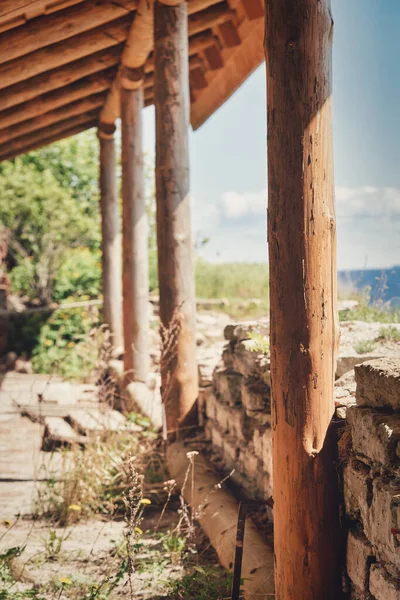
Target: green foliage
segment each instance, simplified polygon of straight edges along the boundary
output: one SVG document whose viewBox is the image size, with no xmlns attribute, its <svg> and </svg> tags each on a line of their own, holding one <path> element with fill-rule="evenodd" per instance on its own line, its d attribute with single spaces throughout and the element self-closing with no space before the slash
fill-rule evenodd
<svg viewBox="0 0 400 600">
<path fill-rule="evenodd" d="M 219 567 L 209 567 L 195 566 L 190 573 L 179 579 L 170 583 L 168 587 L 167 594 L 168 600 L 222 600 L 230 597 L 232 577 L 231 573 Z"/>
<path fill-rule="evenodd" d="M 266 264 L 256 263 L 249 264 L 245 263 L 215 264 L 209 263 L 197 258 L 196 265 L 196 291 L 197 297 L 202 298 L 219 299 L 223 298 L 234 299 L 262 299 L 268 297 L 269 287 L 268 268 Z"/>
<path fill-rule="evenodd" d="M 375 349 L 376 345 L 375 341 L 373 340 L 364 340 L 355 344 L 353 347 L 356 352 L 360 354 L 365 354 L 371 352 Z"/>
<path fill-rule="evenodd" d="M 13 293 L 27 296 L 30 301 L 35 300 L 45 304 L 52 300 L 55 281 L 59 272 L 65 261 L 74 259 L 69 256 L 70 248 L 87 247 L 91 250 L 99 249 L 100 241 L 97 172 L 97 141 L 92 131 L 0 164 L 0 223 L 10 231 L 10 249 L 8 265 Z"/>
<path fill-rule="evenodd" d="M 15 581 L 11 571 L 11 564 L 14 559 L 20 557 L 25 550 L 25 546 L 19 546 L 15 547 L 11 547 L 0 554 L 0 600 L 26 600 L 30 599 L 43 600 L 45 599 L 40 595 L 38 590 L 33 589 L 24 591 L 19 591 L 16 587 L 16 581 Z"/>
<path fill-rule="evenodd" d="M 260 353 L 267 355 L 270 353 L 270 348 L 269 339 L 263 335 L 257 332 L 249 332 L 249 339 L 253 341 L 253 345 L 249 347 L 249 350 L 253 352 Z"/>
<path fill-rule="evenodd" d="M 57 274 L 53 294 L 53 300 L 60 302 L 64 301 L 71 297 L 82 300 L 86 300 L 99 297 L 101 290 L 101 257 L 99 249 L 91 252 L 88 248 L 77 248 L 69 251 Z"/>
<path fill-rule="evenodd" d="M 63 543 L 63 537 L 58 535 L 55 529 L 49 528 L 46 535 L 43 539 L 45 554 L 46 559 L 52 561 L 57 560 L 61 552 Z"/>
<path fill-rule="evenodd" d="M 368 322 L 395 323 L 400 323 L 400 311 L 391 309 L 381 299 L 371 303 L 371 288 L 367 285 L 360 294 L 354 296 L 353 299 L 358 301 L 358 305 L 354 309 L 343 311 L 339 313 L 339 318 L 341 321 L 358 320 Z"/>
<path fill-rule="evenodd" d="M 392 325 L 388 325 L 390 326 L 382 326 L 379 331 L 379 337 L 382 339 L 395 342 L 400 342 L 400 329 Z"/>
<path fill-rule="evenodd" d="M 23 355 L 25 352 L 29 357 L 37 344 L 40 336 L 41 329 L 49 317 L 50 312 L 39 312 L 35 313 L 17 313 L 10 315 L 8 323 L 8 330 L 9 350 L 14 352 L 19 356 Z"/>
<path fill-rule="evenodd" d="M 97 359 L 97 355 L 94 338 L 96 329 L 99 325 L 98 310 L 92 307 L 88 308 L 80 307 L 74 309 L 54 311 L 46 323 L 42 326 L 32 353 L 32 362 L 35 372 L 42 373 L 56 373 L 64 377 L 72 379 L 84 379 L 89 376 L 95 365 Z"/>
</svg>

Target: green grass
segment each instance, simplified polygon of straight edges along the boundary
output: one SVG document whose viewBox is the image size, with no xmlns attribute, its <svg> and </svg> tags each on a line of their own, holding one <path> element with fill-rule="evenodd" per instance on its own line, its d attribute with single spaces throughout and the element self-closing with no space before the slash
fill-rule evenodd
<svg viewBox="0 0 400 600">
<path fill-rule="evenodd" d="M 379 338 L 389 341 L 398 342 L 400 341 L 400 329 L 399 329 L 392 325 L 388 325 L 390 326 L 384 326 L 380 328 L 379 333 Z"/>
<path fill-rule="evenodd" d="M 256 298 L 261 300 L 268 297 L 269 291 L 268 265 L 259 263 L 236 263 L 214 264 L 198 259 L 196 262 L 196 294 L 198 298 L 215 299 L 238 299 L 247 300 Z"/>
<path fill-rule="evenodd" d="M 354 345 L 353 347 L 356 352 L 360 354 L 365 354 L 371 352 L 375 349 L 376 345 L 375 340 L 363 340 Z"/>
</svg>

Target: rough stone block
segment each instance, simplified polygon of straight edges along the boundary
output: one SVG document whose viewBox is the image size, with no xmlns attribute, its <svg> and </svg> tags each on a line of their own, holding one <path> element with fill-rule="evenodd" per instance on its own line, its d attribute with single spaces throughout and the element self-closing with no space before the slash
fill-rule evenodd
<svg viewBox="0 0 400 600">
<path fill-rule="evenodd" d="M 257 321 L 250 321 L 240 324 L 236 323 L 227 325 L 224 330 L 224 338 L 229 341 L 238 342 L 249 339 L 249 336 L 253 331 L 265 336 L 269 335 L 269 323 L 267 319 L 262 319 Z"/>
<path fill-rule="evenodd" d="M 262 460 L 263 456 L 263 439 L 262 434 L 259 429 L 255 429 L 253 435 L 253 443 L 254 451 L 257 457 Z"/>
<path fill-rule="evenodd" d="M 367 519 L 370 501 L 370 496 L 372 488 L 372 480 L 370 474 L 370 468 L 360 461 L 352 459 L 346 466 L 344 470 L 344 494 L 346 514 L 350 517 L 358 519 L 362 522 Z"/>
<path fill-rule="evenodd" d="M 264 413 L 270 415 L 271 410 L 270 391 L 269 387 L 260 379 L 254 376 L 242 379 L 241 386 L 241 394 L 242 402 L 248 416 L 256 416 L 260 413 Z"/>
<path fill-rule="evenodd" d="M 400 480 L 395 478 L 389 479 L 379 477 L 373 480 L 372 498 L 367 516 L 364 520 L 364 532 L 374 548 L 375 553 L 377 557 L 385 562 L 391 563 L 397 567 L 400 573 Z"/>
<path fill-rule="evenodd" d="M 215 426 L 211 428 L 211 438 L 212 444 L 218 448 L 222 449 L 224 444 L 224 437 L 221 431 Z"/>
<path fill-rule="evenodd" d="M 214 394 L 211 386 L 206 387 L 208 388 L 203 388 L 204 391 L 200 392 L 204 403 L 205 409 L 205 413 L 208 419 L 216 420 L 217 410 L 217 403 L 218 405 L 217 399 Z"/>
<path fill-rule="evenodd" d="M 400 440 L 400 414 L 389 414 L 379 413 L 371 409 L 355 406 L 347 408 L 347 419 L 351 426 L 353 450 L 369 458 L 373 461 L 385 465 L 398 462 L 396 455 L 396 449 L 397 445 Z"/>
<path fill-rule="evenodd" d="M 400 596 L 400 579 L 391 577 L 384 568 L 379 564 L 373 564 L 370 571 L 369 588 L 370 592 L 376 600 L 399 600 Z"/>
<path fill-rule="evenodd" d="M 217 400 L 215 405 L 216 413 L 215 417 L 218 424 L 220 428 L 224 433 L 228 433 L 230 429 L 230 420 L 231 410 L 226 405 L 221 402 Z"/>
<path fill-rule="evenodd" d="M 373 556 L 373 551 L 371 545 L 367 539 L 363 534 L 349 531 L 347 542 L 347 550 L 346 554 L 347 566 L 347 572 L 353 584 L 357 586 L 361 590 L 367 591 L 368 587 L 369 570 Z"/>
<path fill-rule="evenodd" d="M 234 369 L 246 377 L 248 377 L 257 373 L 257 366 L 259 354 L 254 349 L 257 343 L 253 340 L 245 340 L 236 344 L 233 355 L 233 365 Z"/>
<path fill-rule="evenodd" d="M 233 352 L 232 345 L 233 344 L 229 343 L 224 346 L 222 354 L 222 359 L 224 364 L 226 368 L 231 369 L 233 368 Z"/>
<path fill-rule="evenodd" d="M 214 372 L 214 378 L 215 388 L 221 400 L 230 406 L 238 406 L 241 402 L 241 389 L 242 375 L 234 371 L 226 369 L 219 369 Z"/>
<path fill-rule="evenodd" d="M 357 386 L 356 397 L 358 405 L 380 408 L 388 408 L 396 411 L 400 411 L 400 359 L 381 358 L 376 360 L 369 361 L 355 367 L 355 374 Z"/>
<path fill-rule="evenodd" d="M 230 468 L 236 468 L 239 459 L 240 453 L 240 449 L 237 445 L 234 440 L 229 440 L 225 438 L 223 446 L 223 454 L 226 464 Z"/>
<path fill-rule="evenodd" d="M 336 378 L 340 378 L 346 374 L 353 371 L 353 369 L 363 363 L 369 361 L 379 359 L 380 355 L 376 353 L 358 354 L 354 349 L 349 352 L 344 351 L 344 353 L 338 356 L 335 374 Z"/>
<path fill-rule="evenodd" d="M 240 453 L 238 464 L 241 472 L 253 480 L 256 480 L 260 472 L 262 472 L 262 462 L 257 458 L 251 445 L 249 445 L 244 451 Z"/>
</svg>

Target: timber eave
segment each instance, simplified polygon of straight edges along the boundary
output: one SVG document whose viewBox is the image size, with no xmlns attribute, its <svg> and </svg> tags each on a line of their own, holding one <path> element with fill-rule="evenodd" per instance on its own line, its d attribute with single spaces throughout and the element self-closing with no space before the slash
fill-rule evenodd
<svg viewBox="0 0 400 600">
<path fill-rule="evenodd" d="M 154 74 L 152 16 L 143 24 L 152 28 L 143 32 L 143 26 L 134 28 L 135 22 L 143 12 L 143 0 L 118 0 L 112 3 L 105 0 L 20 0 L 17 4 L 12 0 L 6 0 L 0 4 L 0 160 L 6 160 L 35 147 L 57 140 L 57 135 L 65 137 L 64 124 L 75 117 L 90 113 L 91 117 L 86 124 L 91 127 L 97 122 L 112 123 L 119 117 L 119 94 L 121 65 L 132 62 L 129 51 L 138 29 L 144 64 L 144 102 L 146 107 L 154 103 Z M 227 100 L 263 60 L 263 3 L 259 0 L 188 0 L 189 73 L 192 128 L 197 129 Z M 52 134 L 46 134 L 50 127 L 54 128 Z"/>
</svg>

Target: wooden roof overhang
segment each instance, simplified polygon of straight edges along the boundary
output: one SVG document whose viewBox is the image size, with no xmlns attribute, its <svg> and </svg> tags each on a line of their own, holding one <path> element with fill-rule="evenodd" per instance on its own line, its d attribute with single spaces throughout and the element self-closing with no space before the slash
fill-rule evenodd
<svg viewBox="0 0 400 600">
<path fill-rule="evenodd" d="M 144 71 L 144 94 L 146 106 L 153 104 L 153 47 L 152 7 L 149 0 L 23 0 L 1 0 L 0 5 L 0 160 L 6 160 L 97 125 L 100 120 L 106 125 L 114 122 L 119 116 L 119 85 L 126 66 L 137 67 L 140 62 Z M 264 13 L 263 0 L 188 0 L 188 23 L 191 117 L 192 128 L 196 129 L 225 102 L 263 60 Z"/>
</svg>

